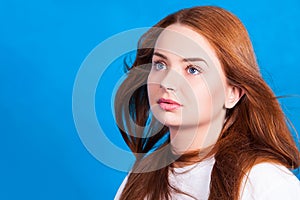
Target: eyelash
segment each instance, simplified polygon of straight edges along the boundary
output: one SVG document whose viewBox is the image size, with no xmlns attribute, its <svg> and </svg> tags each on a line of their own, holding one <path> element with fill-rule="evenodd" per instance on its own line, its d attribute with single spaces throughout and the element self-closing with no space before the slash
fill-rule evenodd
<svg viewBox="0 0 300 200">
<path fill-rule="evenodd" d="M 153 61 L 153 62 L 152 66 L 156 69 L 155 70 L 159 71 L 163 69 L 158 69 L 157 65 L 161 64 L 165 66 L 166 69 L 167 66 L 164 62 L 160 61 Z"/>
<path fill-rule="evenodd" d="M 192 75 L 197 75 L 203 72 L 203 70 L 201 69 L 202 68 L 196 65 L 188 65 L 185 69 L 187 72 L 188 73 Z M 152 67 L 153 66 L 155 70 L 159 71 L 161 70 L 165 70 L 167 67 L 167 65 L 162 61 L 153 61 Z M 196 70 L 197 72 L 197 74 L 194 74 L 187 71 L 191 69 Z M 158 69 L 158 66 L 156 66 L 160 64 L 162 64 L 164 67 L 164 69 Z"/>
</svg>

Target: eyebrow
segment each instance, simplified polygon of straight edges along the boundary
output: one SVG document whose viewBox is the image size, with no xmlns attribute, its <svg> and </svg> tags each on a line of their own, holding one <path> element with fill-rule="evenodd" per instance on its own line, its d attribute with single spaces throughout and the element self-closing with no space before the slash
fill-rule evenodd
<svg viewBox="0 0 300 200">
<path fill-rule="evenodd" d="M 202 61 L 206 63 L 206 61 L 205 60 L 201 58 L 196 57 L 194 58 L 183 58 L 182 61 L 185 62 L 193 62 Z M 158 52 L 154 52 L 153 55 L 155 55 L 164 59 L 168 60 L 167 56 L 164 55 Z"/>
</svg>

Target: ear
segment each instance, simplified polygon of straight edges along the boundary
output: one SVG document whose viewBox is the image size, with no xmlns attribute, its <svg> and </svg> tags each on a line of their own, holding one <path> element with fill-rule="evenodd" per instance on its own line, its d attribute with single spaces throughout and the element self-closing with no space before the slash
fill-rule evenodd
<svg viewBox="0 0 300 200">
<path fill-rule="evenodd" d="M 227 89 L 225 103 L 225 108 L 230 109 L 234 107 L 238 102 L 244 94 L 244 92 L 241 88 L 234 86 L 229 86 Z"/>
</svg>

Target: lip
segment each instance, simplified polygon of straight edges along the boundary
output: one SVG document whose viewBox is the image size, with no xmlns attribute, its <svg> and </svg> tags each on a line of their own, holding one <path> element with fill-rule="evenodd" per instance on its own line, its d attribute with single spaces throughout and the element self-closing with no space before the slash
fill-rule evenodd
<svg viewBox="0 0 300 200">
<path fill-rule="evenodd" d="M 162 109 L 168 111 L 176 110 L 177 109 L 182 106 L 181 104 L 175 101 L 170 99 L 160 98 L 157 102 Z"/>
</svg>

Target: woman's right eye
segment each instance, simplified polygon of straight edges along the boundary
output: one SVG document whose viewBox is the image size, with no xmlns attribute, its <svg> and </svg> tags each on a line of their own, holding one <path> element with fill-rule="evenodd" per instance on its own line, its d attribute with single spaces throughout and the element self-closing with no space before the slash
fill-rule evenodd
<svg viewBox="0 0 300 200">
<path fill-rule="evenodd" d="M 153 66 L 157 71 L 164 70 L 168 67 L 164 64 L 164 63 L 159 61 L 155 61 L 154 63 L 153 61 Z"/>
</svg>

